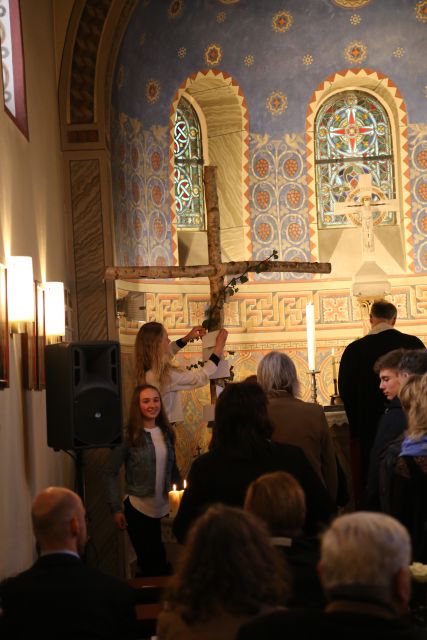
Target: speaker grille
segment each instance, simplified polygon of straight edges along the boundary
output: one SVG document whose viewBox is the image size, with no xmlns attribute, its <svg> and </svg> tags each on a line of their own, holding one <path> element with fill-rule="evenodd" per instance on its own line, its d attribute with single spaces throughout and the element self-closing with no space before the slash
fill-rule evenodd
<svg viewBox="0 0 427 640">
<path fill-rule="evenodd" d="M 64 450 L 90 448 L 113 447 L 122 441 L 122 417 L 120 363 L 120 344 L 114 341 L 89 342 L 61 343 L 46 346 L 45 351 L 46 373 L 46 401 L 48 444 L 51 448 Z"/>
</svg>

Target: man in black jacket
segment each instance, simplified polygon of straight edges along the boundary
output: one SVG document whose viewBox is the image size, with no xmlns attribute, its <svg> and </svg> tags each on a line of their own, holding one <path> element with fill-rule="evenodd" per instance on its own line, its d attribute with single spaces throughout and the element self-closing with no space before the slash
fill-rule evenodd
<svg viewBox="0 0 427 640">
<path fill-rule="evenodd" d="M 359 507 L 367 476 L 370 452 L 375 437 L 377 425 L 384 408 L 384 398 L 379 386 L 378 376 L 373 369 L 375 363 L 378 358 L 392 350 L 400 348 L 411 349 L 421 349 L 425 346 L 418 337 L 403 333 L 394 328 L 398 309 L 391 303 L 383 300 L 372 303 L 370 315 L 371 330 L 367 335 L 350 343 L 345 349 L 341 358 L 338 381 L 340 395 L 343 401 L 350 427 L 352 466 L 356 505 Z"/>
<path fill-rule="evenodd" d="M 49 487 L 41 492 L 34 501 L 32 509 L 33 528 L 40 554 L 33 566 L 15 577 L 5 580 L 0 586 L 0 599 L 3 612 L 0 618 L 0 637 L 5 640 L 23 638 L 41 637 L 47 640 L 74 640 L 78 638 L 91 638 L 101 640 L 130 640 L 137 637 L 136 626 L 135 601 L 136 591 L 120 580 L 85 565 L 81 559 L 87 539 L 84 505 L 79 496 L 70 490 L 60 487 Z"/>
</svg>

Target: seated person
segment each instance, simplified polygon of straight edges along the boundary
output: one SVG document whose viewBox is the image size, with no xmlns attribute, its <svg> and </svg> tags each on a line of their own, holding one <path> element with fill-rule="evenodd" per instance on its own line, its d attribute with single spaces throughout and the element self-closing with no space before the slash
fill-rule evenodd
<svg viewBox="0 0 427 640">
<path fill-rule="evenodd" d="M 279 471 L 262 475 L 250 484 L 247 491 L 244 506 L 245 510 L 249 511 L 266 523 L 273 543 L 283 555 L 292 575 L 292 593 L 287 602 L 289 607 L 313 607 L 321 609 L 325 606 L 325 598 L 320 583 L 317 571 L 317 565 L 320 558 L 320 545 L 318 537 L 308 537 L 303 534 L 305 515 L 305 496 L 301 486 L 293 476 L 283 471 Z"/>
<path fill-rule="evenodd" d="M 213 505 L 193 525 L 179 560 L 177 570 L 166 591 L 164 609 L 158 618 L 157 633 L 158 640 L 191 640 L 210 639 L 233 640 L 240 625 L 259 614 L 276 608 L 285 602 L 290 591 L 289 580 L 280 559 L 269 539 L 267 531 L 261 522 L 249 513 L 223 505 Z"/>
<path fill-rule="evenodd" d="M 331 640 L 426 640 L 427 634 L 423 629 L 412 626 L 407 617 L 411 586 L 409 567 L 411 552 L 411 545 L 408 531 L 398 521 L 386 514 L 359 511 L 337 517 L 323 535 L 321 541 L 320 580 L 328 600 L 324 612 L 307 609 L 301 611 L 291 610 L 274 612 L 263 615 L 243 625 L 237 635 L 235 640 L 302 640 L 320 638 Z"/>
<path fill-rule="evenodd" d="M 129 640 L 138 637 L 135 608 L 136 591 L 120 580 L 85 565 L 81 559 L 87 540 L 85 509 L 79 496 L 70 490 L 60 487 L 48 487 L 35 498 L 32 508 L 33 531 L 41 554 L 32 567 L 18 575 L 3 582 L 0 586 L 0 597 L 3 613 L 0 617 L 0 637 L 6 639 L 42 638 L 48 640 L 70 640 L 95 638 L 99 640 Z"/>
</svg>

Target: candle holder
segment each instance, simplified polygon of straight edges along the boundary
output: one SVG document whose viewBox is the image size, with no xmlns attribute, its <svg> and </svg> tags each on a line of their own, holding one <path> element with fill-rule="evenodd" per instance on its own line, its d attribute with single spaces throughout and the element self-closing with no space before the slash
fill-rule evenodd
<svg viewBox="0 0 427 640">
<path fill-rule="evenodd" d="M 312 402 L 317 403 L 318 403 L 317 398 L 317 386 L 316 375 L 321 371 L 317 370 L 311 370 L 310 369 L 309 374 L 311 377 L 311 398 Z"/>
<path fill-rule="evenodd" d="M 334 378 L 333 381 L 334 389 L 334 393 L 330 397 L 330 404 L 333 405 L 342 405 L 343 403 L 338 391 L 338 383 L 336 378 Z"/>
</svg>

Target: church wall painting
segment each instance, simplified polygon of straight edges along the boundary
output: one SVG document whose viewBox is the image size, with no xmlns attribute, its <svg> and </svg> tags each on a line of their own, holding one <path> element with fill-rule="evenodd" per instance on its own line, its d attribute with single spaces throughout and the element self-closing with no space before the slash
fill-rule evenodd
<svg viewBox="0 0 427 640">
<path fill-rule="evenodd" d="M 174 234 L 167 197 L 156 204 L 149 192 L 150 179 L 157 176 L 156 191 L 170 189 L 167 165 L 171 107 L 179 87 L 196 74 L 212 70 L 233 77 L 247 104 L 249 140 L 247 159 L 248 204 L 252 258 L 261 258 L 273 248 L 280 250 L 281 260 L 316 260 L 318 252 L 314 194 L 306 135 L 307 109 L 317 88 L 327 80 L 336 77 L 342 88 L 353 85 L 349 77 L 377 77 L 372 90 L 382 90 L 380 77 L 389 79 L 397 102 L 403 101 L 407 110 L 397 126 L 408 131 L 399 151 L 406 164 L 400 165 L 406 220 L 401 236 L 407 262 L 405 267 L 390 274 L 392 293 L 388 298 L 398 306 L 400 327 L 427 340 L 427 288 L 424 275 L 427 271 L 427 131 L 425 122 L 427 91 L 423 78 L 427 77 L 427 1 L 408 0 L 375 0 L 367 1 L 333 0 L 291 0 L 279 9 L 275 1 L 198 2 L 160 0 L 152 3 L 140 2 L 133 14 L 118 57 L 113 91 L 112 158 L 117 251 L 120 264 L 156 264 L 156 260 L 175 261 Z M 305 333 L 305 304 L 312 300 L 315 304 L 320 403 L 328 403 L 332 390 L 331 347 L 336 348 L 337 360 L 346 343 L 365 332 L 360 307 L 350 293 L 350 277 L 345 278 L 332 261 L 333 273 L 328 277 L 305 274 L 269 274 L 254 276 L 225 308 L 225 323 L 230 331 L 230 348 L 236 348 L 236 380 L 254 372 L 261 355 L 272 348 L 284 349 L 296 358 L 305 400 L 311 396 L 307 373 Z M 202 321 L 209 290 L 193 283 L 142 283 L 141 287 L 148 292 L 149 316 L 167 324 L 171 336 L 178 337 L 184 327 Z M 187 421 L 199 416 L 199 395 L 189 394 Z M 155 172 L 146 141 L 155 140 L 162 167 Z M 132 146 L 142 145 L 144 161 L 132 166 Z M 137 329 L 125 327 L 123 335 L 132 343 Z M 144 197 L 135 202 L 136 184 Z M 158 222 L 150 226 L 153 211 Z M 334 34 L 326 43 L 324 34 Z"/>
</svg>

